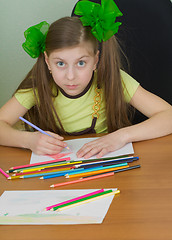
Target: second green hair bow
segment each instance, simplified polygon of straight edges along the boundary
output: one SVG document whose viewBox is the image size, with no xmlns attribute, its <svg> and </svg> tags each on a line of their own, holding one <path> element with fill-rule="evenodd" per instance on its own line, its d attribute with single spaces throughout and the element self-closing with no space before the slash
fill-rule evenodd
<svg viewBox="0 0 172 240">
<path fill-rule="evenodd" d="M 92 30 L 91 31 L 92 33 L 100 42 L 108 40 L 108 39 L 118 32 L 119 27 L 121 24 L 121 22 L 115 22 L 116 18 L 123 15 L 120 11 L 116 4 L 115 4 L 113 0 L 101 0 L 101 5 L 97 3 L 91 2 L 87 0 L 82 0 L 77 3 L 75 9 L 74 13 L 77 15 L 81 16 L 80 19 L 82 22 L 83 26 L 91 26 Z"/>
</svg>

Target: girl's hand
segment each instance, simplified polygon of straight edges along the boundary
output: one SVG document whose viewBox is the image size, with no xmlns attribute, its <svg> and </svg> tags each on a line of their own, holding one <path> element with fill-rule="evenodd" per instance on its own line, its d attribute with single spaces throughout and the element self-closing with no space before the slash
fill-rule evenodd
<svg viewBox="0 0 172 240">
<path fill-rule="evenodd" d="M 30 134 L 29 140 L 29 144 L 28 148 L 32 150 L 35 153 L 39 155 L 52 154 L 56 154 L 62 151 L 63 148 L 67 146 L 67 144 L 61 140 L 65 139 L 57 134 L 50 132 L 47 131 L 47 133 L 51 135 L 52 137 L 49 136 L 41 133 L 39 132 L 34 132 Z"/>
<path fill-rule="evenodd" d="M 79 158 L 83 157 L 86 159 L 91 157 L 95 154 L 97 158 L 99 158 L 108 153 L 116 150 L 122 147 L 127 143 L 124 134 L 122 133 L 122 129 L 121 129 L 119 130 L 118 130 L 105 136 L 99 138 L 84 145 L 77 153 L 77 157 Z"/>
</svg>

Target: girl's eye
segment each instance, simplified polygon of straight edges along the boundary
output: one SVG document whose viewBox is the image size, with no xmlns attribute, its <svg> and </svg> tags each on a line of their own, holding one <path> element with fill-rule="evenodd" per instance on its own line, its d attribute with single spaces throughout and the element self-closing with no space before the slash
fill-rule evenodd
<svg viewBox="0 0 172 240">
<path fill-rule="evenodd" d="M 78 66 L 82 66 L 81 67 L 85 66 L 85 61 L 82 60 L 78 62 Z"/>
<path fill-rule="evenodd" d="M 61 61 L 57 63 L 57 66 L 60 67 L 64 67 L 65 63 L 64 65 L 64 62 Z"/>
</svg>

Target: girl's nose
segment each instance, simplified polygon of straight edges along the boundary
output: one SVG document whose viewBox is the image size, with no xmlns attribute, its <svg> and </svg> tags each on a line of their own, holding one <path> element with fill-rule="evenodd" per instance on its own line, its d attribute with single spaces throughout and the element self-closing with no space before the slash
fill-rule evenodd
<svg viewBox="0 0 172 240">
<path fill-rule="evenodd" d="M 67 79 L 70 80 L 74 80 L 75 76 L 75 71 L 73 67 L 69 67 L 67 70 L 67 74 L 65 75 L 67 75 Z"/>
</svg>

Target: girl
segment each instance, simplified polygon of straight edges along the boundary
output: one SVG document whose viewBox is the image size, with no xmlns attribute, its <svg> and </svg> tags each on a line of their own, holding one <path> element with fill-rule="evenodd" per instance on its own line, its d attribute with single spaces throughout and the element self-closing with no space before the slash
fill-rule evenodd
<svg viewBox="0 0 172 240">
<path fill-rule="evenodd" d="M 23 47 L 31 57 L 38 57 L 37 61 L 20 85 L 13 96 L 0 110 L 0 144 L 8 146 L 27 148 L 38 154 L 52 154 L 59 153 L 66 145 L 63 141 L 63 135 L 77 135 L 87 133 L 109 133 L 90 143 L 84 145 L 78 152 L 78 157 L 83 157 L 88 158 L 96 154 L 101 157 L 108 152 L 118 149 L 127 143 L 159 137 L 172 133 L 172 107 L 165 101 L 145 90 L 135 80 L 122 70 L 120 62 L 118 46 L 116 39 L 113 35 L 117 32 L 120 23 L 115 23 L 115 18 L 122 14 L 112 0 L 106 1 L 102 1 L 102 6 L 88 1 L 78 2 L 75 10 L 77 14 L 83 16 L 79 19 L 78 17 L 67 17 L 60 19 L 49 26 L 45 21 L 28 29 L 25 33 L 26 41 L 23 45 Z M 49 133 L 53 138 L 39 132 L 34 132 L 26 126 L 25 132 L 13 127 L 18 122 L 19 116 L 23 116 L 33 123 Z M 132 126 L 128 118 L 128 111 L 130 105 L 137 109 L 150 119 Z M 87 10 L 86 14 L 83 12 Z"/>
</svg>

